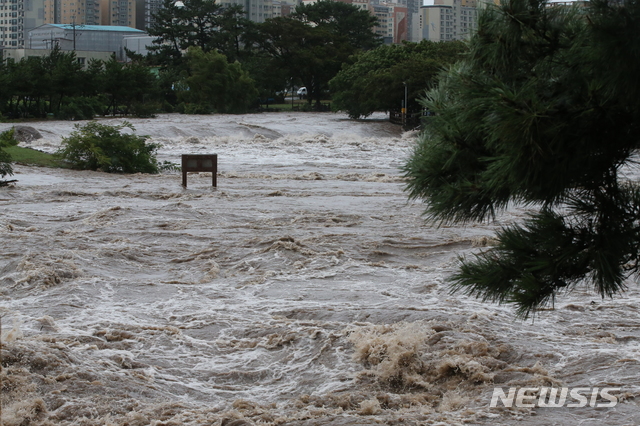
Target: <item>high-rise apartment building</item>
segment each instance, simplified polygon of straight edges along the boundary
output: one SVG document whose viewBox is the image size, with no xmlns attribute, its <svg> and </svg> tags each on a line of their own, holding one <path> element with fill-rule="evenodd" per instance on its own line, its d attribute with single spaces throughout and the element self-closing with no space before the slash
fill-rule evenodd
<svg viewBox="0 0 640 426">
<path fill-rule="evenodd" d="M 119 26 L 130 27 L 134 28 L 136 24 L 136 7 L 135 0 L 100 0 L 100 25 Z"/>
<path fill-rule="evenodd" d="M 43 0 L 0 0 L 0 48 L 26 48 L 28 37 L 28 31 L 44 23 Z"/>
<path fill-rule="evenodd" d="M 163 6 L 163 0 L 136 0 L 136 28 L 141 30 L 145 30 L 153 24 L 154 20 L 154 16 Z"/>
<path fill-rule="evenodd" d="M 95 25 L 100 23 L 100 17 L 99 0 L 44 0 L 44 23 L 61 24 Z"/>
<path fill-rule="evenodd" d="M 350 4 L 361 10 L 365 10 L 378 19 L 378 23 L 372 30 L 382 38 L 385 44 L 399 43 L 410 39 L 411 14 L 407 6 L 407 1 L 413 2 L 414 0 L 399 0 L 395 1 L 373 0 L 335 0 L 341 2 Z"/>
<path fill-rule="evenodd" d="M 407 40 L 409 41 L 416 42 L 421 40 L 420 32 L 419 19 L 420 7 L 424 1 L 420 0 L 407 0 Z"/>
<path fill-rule="evenodd" d="M 477 19 L 478 13 L 475 1 L 471 0 L 434 0 L 434 5 L 422 6 L 420 9 L 420 18 L 421 38 L 434 41 L 447 41 L 468 39 L 477 27 Z"/>
<path fill-rule="evenodd" d="M 408 22 L 406 6 L 392 3 L 384 3 L 376 5 L 374 4 L 370 6 L 370 12 L 378 19 L 378 23 L 374 29 L 375 33 L 382 37 L 385 44 L 398 43 L 407 40 L 407 26 Z"/>
<path fill-rule="evenodd" d="M 246 14 L 246 18 L 254 22 L 263 22 L 267 19 L 279 16 L 287 16 L 295 10 L 295 6 L 300 3 L 298 0 L 216 0 L 221 6 L 238 5 L 242 6 Z M 144 30 L 150 27 L 154 21 L 153 17 L 155 13 L 163 7 L 163 0 L 136 0 L 136 22 L 135 27 L 139 29 Z"/>
</svg>

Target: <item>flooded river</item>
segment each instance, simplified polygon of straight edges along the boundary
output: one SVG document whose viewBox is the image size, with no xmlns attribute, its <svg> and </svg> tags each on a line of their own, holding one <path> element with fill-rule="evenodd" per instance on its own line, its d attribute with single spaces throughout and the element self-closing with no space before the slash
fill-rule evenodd
<svg viewBox="0 0 640 426">
<path fill-rule="evenodd" d="M 2 419 L 5 425 L 224 425 L 636 425 L 640 423 L 640 294 L 634 282 L 623 296 L 603 300 L 586 288 L 558 298 L 554 309 L 542 311 L 534 320 L 517 320 L 512 309 L 449 293 L 445 279 L 454 271 L 458 257 L 482 250 L 499 227 L 524 217 L 526 211 L 514 208 L 491 223 L 437 229 L 422 222 L 420 204 L 408 202 L 400 169 L 410 153 L 416 134 L 403 132 L 379 116 L 359 122 L 331 113 L 197 116 L 163 115 L 153 119 L 131 119 L 136 131 L 161 144 L 157 158 L 178 163 L 181 153 L 217 153 L 219 160 L 218 188 L 211 188 L 211 174 L 189 174 L 189 189 L 182 189 L 180 173 L 116 175 L 15 165 L 15 186 L 0 189 L 0 314 L 2 318 Z M 619 387 L 616 407 L 490 408 L 494 387 Z M 44 137 L 24 145 L 52 153 L 73 129 L 72 121 L 31 123 Z M 0 132 L 11 126 L 1 122 Z"/>
</svg>

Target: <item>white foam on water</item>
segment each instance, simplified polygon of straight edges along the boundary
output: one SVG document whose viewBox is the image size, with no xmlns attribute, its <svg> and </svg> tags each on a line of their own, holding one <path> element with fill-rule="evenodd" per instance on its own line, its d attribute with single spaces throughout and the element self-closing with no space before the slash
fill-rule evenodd
<svg viewBox="0 0 640 426">
<path fill-rule="evenodd" d="M 219 153 L 218 189 L 211 188 L 211 174 L 189 174 L 189 189 L 181 188 L 179 173 L 122 175 L 16 166 L 17 185 L 0 190 L 0 314 L 3 320 L 3 424 L 224 425 L 507 424 L 637 424 L 640 420 L 636 400 L 640 387 L 640 296 L 633 282 L 628 292 L 612 300 L 602 300 L 586 288 L 560 297 L 554 309 L 540 312 L 535 322 L 515 320 L 513 309 L 450 293 L 445 280 L 455 268 L 458 255 L 471 254 L 491 244 L 496 228 L 523 218 L 527 210 L 514 207 L 494 222 L 436 229 L 422 222 L 420 203 L 408 203 L 400 168 L 411 151 L 415 133 L 404 133 L 378 116 L 368 121 L 352 121 L 342 114 L 282 113 L 233 116 L 162 115 L 155 119 L 131 119 L 138 132 L 161 144 L 159 159 L 178 162 L 182 153 Z M 489 409 L 494 386 L 621 386 L 623 402 L 614 408 Z M 45 137 L 26 146 L 55 152 L 75 123 L 49 121 L 32 124 Z M 101 119 L 113 125 L 122 119 Z"/>
</svg>

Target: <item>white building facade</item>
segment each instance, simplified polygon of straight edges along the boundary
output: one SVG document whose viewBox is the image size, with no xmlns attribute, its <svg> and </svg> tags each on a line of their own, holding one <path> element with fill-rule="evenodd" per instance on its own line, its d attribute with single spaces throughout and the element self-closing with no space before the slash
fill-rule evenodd
<svg viewBox="0 0 640 426">
<path fill-rule="evenodd" d="M 56 46 L 65 51 L 107 52 L 109 56 L 114 53 L 117 59 L 123 62 L 126 58 L 124 42 L 125 37 L 138 36 L 146 36 L 145 32 L 130 27 L 114 26 L 77 26 L 58 24 L 46 24 L 29 31 L 28 48 L 38 50 L 49 50 Z"/>
<path fill-rule="evenodd" d="M 421 39 L 437 41 L 468 40 L 477 28 L 477 23 L 478 11 L 475 1 L 449 0 L 435 0 L 433 5 L 424 6 L 420 7 L 419 23 Z"/>
</svg>

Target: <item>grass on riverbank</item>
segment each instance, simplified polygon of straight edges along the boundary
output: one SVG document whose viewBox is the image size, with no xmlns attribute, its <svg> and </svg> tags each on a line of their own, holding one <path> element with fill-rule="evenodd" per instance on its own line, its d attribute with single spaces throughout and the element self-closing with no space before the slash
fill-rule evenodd
<svg viewBox="0 0 640 426">
<path fill-rule="evenodd" d="M 53 154 L 46 153 L 29 148 L 15 146 L 9 147 L 3 148 L 4 151 L 11 155 L 12 161 L 14 163 L 46 167 L 59 168 L 70 168 L 67 164 Z"/>
</svg>

